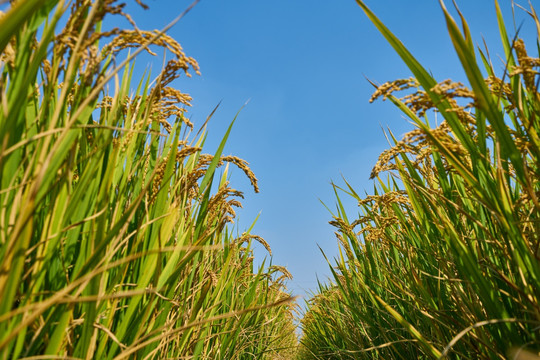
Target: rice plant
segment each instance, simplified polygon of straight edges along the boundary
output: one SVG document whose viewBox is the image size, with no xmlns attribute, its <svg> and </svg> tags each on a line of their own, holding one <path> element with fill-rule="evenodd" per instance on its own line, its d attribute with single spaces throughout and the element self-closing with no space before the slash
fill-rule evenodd
<svg viewBox="0 0 540 360">
<path fill-rule="evenodd" d="M 296 342 L 291 311 L 295 307 L 284 285 L 289 272 L 278 266 L 254 268 L 252 242 L 264 240 L 248 231 L 239 235 L 230 225 L 243 194 L 229 186 L 229 163 L 245 172 L 257 192 L 257 180 L 244 160 L 222 154 L 232 123 L 214 155 L 202 153 L 207 129 L 196 133 L 184 113 L 192 98 L 171 86 L 173 79 L 199 71 L 196 60 L 186 55 L 178 42 L 161 31 L 140 31 L 117 1 L 15 0 L 0 17 L 0 328 L 0 358 L 125 359 L 274 359 L 288 357 Z M 151 53 L 158 47 L 169 52 L 168 61 L 157 75 L 147 74 L 134 80 L 134 56 L 143 51 Z M 102 30 L 106 18 L 123 15 L 134 28 Z"/>
<path fill-rule="evenodd" d="M 451 80 L 437 81 L 369 9 L 361 0 L 358 4 L 407 65 L 414 77 L 389 82 L 377 87 L 372 99 L 382 98 L 399 107 L 416 128 L 399 140 L 389 131 L 387 135 L 392 147 L 381 154 L 371 176 L 375 181 L 374 195 L 360 196 L 347 181 L 343 187 L 336 186 L 337 210 L 333 221 L 341 252 L 332 267 L 333 283 L 321 285 L 302 322 L 303 335 L 299 359 L 443 359 L 515 359 L 536 358 L 540 350 L 540 140 L 540 95 L 538 91 L 540 58 L 531 55 L 518 34 L 508 35 L 499 4 L 495 2 L 498 23 L 504 52 L 502 69 L 494 65 L 487 49 L 476 49 L 466 21 L 460 13 L 461 27 L 456 23 L 441 1 L 448 32 L 468 80 L 468 86 Z M 341 196 L 350 196 L 358 201 L 359 213 L 355 218 L 348 216 L 340 200 Z M 528 12 L 540 35 L 540 22 L 532 4 Z"/>
</svg>

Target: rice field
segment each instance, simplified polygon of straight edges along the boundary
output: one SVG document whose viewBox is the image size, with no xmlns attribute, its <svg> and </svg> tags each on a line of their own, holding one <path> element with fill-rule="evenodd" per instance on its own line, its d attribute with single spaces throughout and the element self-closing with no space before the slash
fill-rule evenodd
<svg viewBox="0 0 540 360">
<path fill-rule="evenodd" d="M 497 1 L 497 18 L 505 57 L 502 71 L 486 48 L 477 48 L 464 18 L 454 19 L 442 4 L 448 31 L 469 84 L 435 79 L 361 0 L 355 0 L 414 75 L 376 86 L 371 100 L 390 100 L 416 128 L 402 138 L 385 133 L 392 146 L 381 154 L 371 174 L 377 191 L 364 197 L 352 184 L 334 185 L 337 206 L 330 224 L 335 227 L 340 254 L 326 258 L 334 279 L 320 285 L 302 313 L 286 282 L 292 276 L 284 266 L 254 263 L 254 243 L 262 244 L 271 256 L 271 245 L 256 233 L 256 224 L 241 232 L 232 224 L 244 195 L 229 182 L 231 167 L 240 169 L 258 193 L 258 181 L 245 159 L 223 154 L 235 118 L 213 154 L 204 150 L 212 116 L 193 122 L 187 114 L 192 98 L 172 85 L 173 80 L 199 74 L 199 65 L 166 30 L 140 30 L 117 1 L 14 0 L 0 19 L 0 359 L 297 359 L 539 359 L 540 345 L 540 140 L 539 47 L 509 33 Z M 136 77 L 137 54 L 167 52 L 167 60 L 159 71 Z M 122 16 L 132 27 L 108 29 L 106 22 Z M 359 203 L 354 217 L 343 206 L 345 197 Z M 532 5 L 527 10 L 540 35 L 540 21 Z M 174 21 L 180 21 L 196 2 Z"/>
<path fill-rule="evenodd" d="M 390 100 L 415 125 L 415 129 L 398 140 L 390 131 L 386 134 L 393 146 L 381 154 L 371 174 L 376 186 L 375 195 L 363 197 L 349 184 L 335 186 L 337 203 L 333 221 L 340 246 L 339 256 L 332 262 L 333 281 L 320 287 L 302 321 L 303 335 L 299 359 L 536 359 L 540 349 L 539 277 L 540 273 L 539 160 L 540 101 L 537 72 L 540 58 L 528 54 L 538 51 L 537 43 L 527 47 L 517 34 L 508 34 L 499 6 L 496 1 L 499 28 L 504 50 L 505 67 L 500 71 L 486 49 L 476 49 L 465 19 L 454 20 L 443 6 L 448 32 L 469 82 L 469 86 L 449 80 L 438 81 L 428 72 L 362 1 L 356 1 L 410 69 L 414 77 L 392 81 L 378 87 L 371 100 Z M 346 196 L 358 201 L 359 215 L 354 217 L 346 213 L 341 201 Z M 530 18 L 540 31 L 539 19 L 531 5 Z"/>
<path fill-rule="evenodd" d="M 179 43 L 162 32 L 128 29 L 100 30 L 105 16 L 124 16 L 122 6 L 112 1 L 76 2 L 30 0 L 15 2 L 0 19 L 1 79 L 0 137 L 3 141 L 0 159 L 1 182 L 0 261 L 0 359 L 115 359 L 186 358 L 211 359 L 286 358 L 296 343 L 292 314 L 295 305 L 284 284 L 289 272 L 278 266 L 254 267 L 252 242 L 265 240 L 247 231 L 237 236 L 230 223 L 243 195 L 227 182 L 229 165 L 243 170 L 257 192 L 257 180 L 244 160 L 222 154 L 229 131 L 215 154 L 204 153 L 206 129 L 202 123 L 199 130 L 183 115 L 191 97 L 169 86 L 172 79 L 198 72 L 197 61 L 185 55 Z M 160 73 L 133 79 L 134 55 L 162 47 L 172 55 Z M 58 30 L 60 20 L 66 23 Z"/>
</svg>

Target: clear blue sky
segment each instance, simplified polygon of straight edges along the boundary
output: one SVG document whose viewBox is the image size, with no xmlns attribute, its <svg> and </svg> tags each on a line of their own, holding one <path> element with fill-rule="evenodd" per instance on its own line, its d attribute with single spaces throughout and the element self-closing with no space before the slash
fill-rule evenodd
<svg viewBox="0 0 540 360">
<path fill-rule="evenodd" d="M 174 86 L 192 95 L 194 99 L 189 114 L 197 127 L 219 102 L 223 102 L 210 124 L 207 152 L 213 151 L 236 113 L 246 101 L 251 100 L 239 115 L 225 151 L 248 161 L 260 181 L 261 193 L 255 195 L 240 170 L 233 171 L 232 186 L 245 191 L 246 198 L 237 223 L 241 230 L 246 229 L 260 212 L 254 232 L 264 237 L 273 249 L 273 263 L 288 266 L 294 277 L 288 286 L 297 296 L 316 289 L 316 277 L 325 280 L 330 272 L 318 246 L 332 259 L 338 252 L 333 228 L 327 223 L 332 218 L 319 199 L 333 209 L 335 202 L 330 181 L 343 185 L 342 175 L 361 193 L 372 189 L 369 174 L 379 154 L 388 147 L 381 127 L 389 127 L 398 137 L 412 128 L 391 103 L 368 103 L 373 90 L 366 77 L 378 83 L 411 76 L 409 72 L 358 6 L 354 0 L 278 0 L 270 1 L 248 0 L 203 0 L 168 33 L 179 40 L 187 54 L 199 62 L 203 75 L 177 79 Z M 465 81 L 447 34 L 442 12 L 437 0 L 365 0 L 368 5 L 440 81 L 449 78 Z M 480 43 L 482 35 L 486 38 L 496 65 L 501 54 L 493 0 L 458 0 L 459 6 L 469 21 L 475 42 Z M 161 28 L 188 6 L 190 1 L 147 0 L 150 11 L 135 11 L 135 18 L 141 29 Z M 509 29 L 513 31 L 510 0 L 499 0 L 507 16 Z M 259 246 L 255 255 L 260 261 L 267 253 Z M 354 203 L 348 202 L 351 215 L 356 213 Z M 161 67 L 161 59 L 155 58 L 153 67 Z M 518 19 L 526 18 L 522 10 L 518 10 Z M 529 22 L 524 31 L 533 31 Z"/>
</svg>

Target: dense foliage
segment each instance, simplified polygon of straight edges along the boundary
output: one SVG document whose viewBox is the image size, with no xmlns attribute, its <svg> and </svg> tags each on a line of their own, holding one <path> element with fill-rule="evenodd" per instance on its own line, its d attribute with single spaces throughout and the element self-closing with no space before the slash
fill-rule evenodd
<svg viewBox="0 0 540 360">
<path fill-rule="evenodd" d="M 529 56 L 519 33 L 514 37 L 508 36 L 499 5 L 495 2 L 504 53 L 504 68 L 494 67 L 488 51 L 476 49 L 463 16 L 461 29 L 442 4 L 448 31 L 468 79 L 469 87 L 449 80 L 438 82 L 414 58 L 402 44 L 361 1 L 356 1 L 412 71 L 414 78 L 390 82 L 379 87 L 373 96 L 391 100 L 415 124 L 415 129 L 399 141 L 389 134 L 393 147 L 381 155 L 372 173 L 377 185 L 374 196 L 361 197 L 348 184 L 341 190 L 358 201 L 360 215 L 354 219 L 348 217 L 340 201 L 340 189 L 336 187 L 338 210 L 332 224 L 337 227 L 341 253 L 333 267 L 333 283 L 319 287 L 319 294 L 309 301 L 309 308 L 302 322 L 303 331 L 301 359 L 413 359 L 422 358 L 491 359 L 520 358 L 540 350 L 540 95 L 538 91 L 540 58 Z M 530 17 L 540 33 L 540 20 L 531 6 Z M 403 97 L 395 97 L 400 90 L 407 94 Z"/>
<path fill-rule="evenodd" d="M 137 28 L 102 30 L 105 17 L 120 16 L 133 21 L 114 0 L 90 1 L 21 0 L 13 2 L 0 17 L 0 358 L 57 358 L 114 359 L 131 358 L 268 359 L 288 358 L 296 341 L 291 311 L 294 306 L 284 284 L 289 272 L 278 266 L 254 268 L 251 241 L 265 241 L 247 232 L 237 236 L 229 226 L 243 193 L 230 188 L 227 178 L 228 165 L 222 167 L 221 179 L 216 169 L 225 164 L 235 164 L 247 174 L 257 192 L 256 178 L 243 160 L 222 153 L 230 128 L 215 155 L 202 154 L 206 130 L 192 135 L 193 124 L 183 115 L 191 97 L 170 86 L 180 75 L 198 71 L 197 62 L 184 54 L 181 45 L 161 31 L 144 31 Z M 142 50 L 150 51 L 153 46 L 168 50 L 167 63 L 155 79 L 149 74 L 134 82 L 133 57 Z M 130 57 L 125 49 L 133 49 Z"/>
</svg>

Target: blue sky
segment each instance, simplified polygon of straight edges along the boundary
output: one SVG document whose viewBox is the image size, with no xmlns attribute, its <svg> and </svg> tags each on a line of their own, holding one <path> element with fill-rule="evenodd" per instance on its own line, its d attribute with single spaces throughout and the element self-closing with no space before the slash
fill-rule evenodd
<svg viewBox="0 0 540 360">
<path fill-rule="evenodd" d="M 216 105 L 223 101 L 210 123 L 207 153 L 215 150 L 223 134 L 237 112 L 249 100 L 238 116 L 225 152 L 247 160 L 260 181 L 261 194 L 254 193 L 240 170 L 233 171 L 232 185 L 245 192 L 246 197 L 237 224 L 242 232 L 261 213 L 253 232 L 264 237 L 273 249 L 273 263 L 287 266 L 295 277 L 288 285 L 294 293 L 302 296 L 316 289 L 317 277 L 323 281 L 331 274 L 319 247 L 331 258 L 337 255 L 337 243 L 330 225 L 331 215 L 320 201 L 333 209 L 335 202 L 331 181 L 343 185 L 342 176 L 360 192 L 371 192 L 373 185 L 367 178 L 379 154 L 388 147 L 382 129 L 388 127 L 399 137 L 412 127 L 391 104 L 380 101 L 370 104 L 369 99 L 374 90 L 366 78 L 378 83 L 409 77 L 410 73 L 353 0 L 278 0 L 270 1 L 248 0 L 203 0 L 169 32 L 200 65 L 202 75 L 178 79 L 173 86 L 193 96 L 193 105 L 188 114 L 196 125 L 201 124 Z M 466 82 L 447 34 L 442 12 L 437 0 L 366 0 L 367 4 L 404 43 L 423 65 L 441 81 L 448 78 Z M 476 43 L 485 37 L 496 66 L 500 64 L 497 55 L 501 54 L 493 0 L 456 1 L 469 22 Z M 130 6 L 139 27 L 145 29 L 161 28 L 188 6 L 188 1 L 148 0 L 149 10 L 142 12 Z M 510 0 L 499 0 L 508 20 L 509 31 L 513 33 Z M 262 247 L 257 247 L 256 256 L 260 261 L 266 254 Z M 354 201 L 347 201 L 351 216 L 356 214 Z M 523 11 L 517 10 L 518 20 L 526 17 Z M 161 67 L 161 60 L 156 57 L 153 66 Z M 529 22 L 523 33 L 534 30 Z"/>
</svg>

